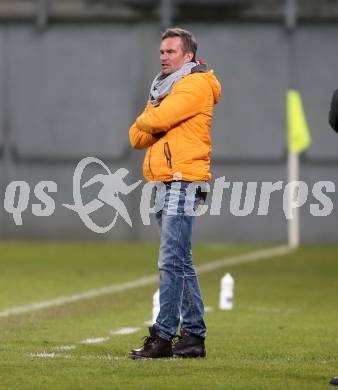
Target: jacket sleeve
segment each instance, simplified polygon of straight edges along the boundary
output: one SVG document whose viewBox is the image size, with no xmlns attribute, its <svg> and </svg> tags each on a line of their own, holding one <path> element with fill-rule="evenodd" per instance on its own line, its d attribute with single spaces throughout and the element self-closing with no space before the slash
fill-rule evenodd
<svg viewBox="0 0 338 390">
<path fill-rule="evenodd" d="M 171 93 L 166 97 L 163 100 L 159 106 L 148 112 L 144 112 L 137 118 L 136 123 L 137 128 L 149 134 L 156 134 L 164 131 L 166 132 L 181 122 L 200 113 L 204 105 L 207 95 L 205 90 L 208 86 L 204 80 L 191 80 L 190 77 L 186 77 L 176 85 Z"/>
<path fill-rule="evenodd" d="M 129 132 L 129 136 L 130 142 L 132 147 L 136 149 L 143 149 L 149 147 L 158 141 L 159 137 L 155 136 L 152 135 L 139 129 L 135 122 L 130 128 Z M 143 113 L 143 114 L 147 113 L 150 109 L 151 108 L 151 104 L 149 101 L 148 103 Z"/>
</svg>

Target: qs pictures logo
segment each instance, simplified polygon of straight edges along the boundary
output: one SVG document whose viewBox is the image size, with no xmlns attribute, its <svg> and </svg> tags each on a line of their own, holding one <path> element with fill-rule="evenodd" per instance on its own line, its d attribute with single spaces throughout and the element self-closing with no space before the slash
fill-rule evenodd
<svg viewBox="0 0 338 390">
<path fill-rule="evenodd" d="M 293 210 L 306 207 L 311 215 L 317 217 L 329 216 L 334 209 L 334 203 L 330 193 L 335 194 L 335 183 L 331 181 L 318 181 L 310 188 L 305 181 L 282 182 L 228 182 L 223 176 L 215 179 L 212 186 L 206 182 L 192 182 L 182 188 L 186 193 L 186 200 L 184 206 L 185 214 L 191 216 L 199 216 L 208 213 L 212 216 L 219 216 L 225 213 L 229 213 L 234 216 L 243 217 L 254 214 L 258 216 L 267 216 L 270 210 L 270 199 L 277 196 L 281 202 L 280 206 L 286 219 L 293 219 Z M 127 224 L 132 228 L 132 220 L 123 200 L 142 183 L 141 179 L 132 184 L 127 184 L 125 180 L 129 172 L 126 168 L 120 168 L 113 172 L 99 159 L 94 157 L 86 157 L 79 162 L 74 171 L 73 178 L 73 203 L 61 205 L 76 213 L 87 228 L 96 233 L 105 234 L 115 226 L 119 216 Z M 23 225 L 23 212 L 28 209 L 32 192 L 34 193 L 35 200 L 31 207 L 32 214 L 39 217 L 51 216 L 55 210 L 55 201 L 51 195 L 57 192 L 58 186 L 55 181 L 42 181 L 36 184 L 32 191 L 30 185 L 25 181 L 12 181 L 6 188 L 4 202 L 4 210 L 12 215 L 15 225 Z M 150 225 L 150 215 L 162 210 L 166 201 L 171 205 L 170 212 L 175 214 L 178 200 L 177 194 L 181 191 L 182 182 L 174 180 L 170 183 L 152 182 L 146 183 L 142 188 L 139 206 L 141 220 L 144 225 Z M 95 222 L 93 213 L 105 206 L 111 210 L 111 218 L 105 226 L 101 226 Z M 202 203 L 194 207 L 195 196 L 197 191 L 209 192 L 210 205 Z M 84 201 L 86 189 L 94 185 L 99 185 L 97 195 L 87 202 Z M 95 167 L 102 173 L 97 173 L 88 180 L 83 179 L 89 175 L 87 171 L 89 165 L 91 173 Z M 109 211 L 105 214 L 110 217 Z M 154 199 L 154 190 L 156 195 Z"/>
<path fill-rule="evenodd" d="M 137 188 L 142 181 L 140 180 L 130 186 L 124 182 L 124 178 L 130 173 L 127 169 L 121 168 L 112 173 L 106 165 L 100 160 L 94 157 L 86 157 L 80 161 L 75 169 L 73 176 L 73 204 L 63 204 L 63 206 L 77 213 L 87 228 L 97 233 L 105 233 L 111 230 L 115 224 L 119 216 L 130 226 L 132 226 L 132 221 L 125 205 L 120 198 L 121 195 L 127 195 Z M 31 186 L 25 181 L 13 181 L 7 187 L 5 192 L 4 207 L 7 212 L 13 216 L 14 223 L 19 226 L 23 225 L 22 213 L 28 209 L 31 196 Z M 31 207 L 32 214 L 36 216 L 51 216 L 55 211 L 55 201 L 50 194 L 57 192 L 58 187 L 56 181 L 40 181 L 34 188 L 34 196 L 39 203 L 33 203 Z M 91 214 L 105 205 L 109 205 L 112 210 L 112 221 L 106 226 L 100 226 L 91 218 Z M 83 189 L 96 183 L 102 184 L 96 198 L 85 204 L 81 193 Z M 97 174 L 82 185 L 81 180 L 85 170 L 90 164 L 95 164 L 101 167 L 105 170 L 106 174 Z"/>
<path fill-rule="evenodd" d="M 126 207 L 123 202 L 119 197 L 120 194 L 127 195 L 137 188 L 141 180 L 131 185 L 127 185 L 123 180 L 129 172 L 126 168 L 121 168 L 112 173 L 106 165 L 99 159 L 93 157 L 89 157 L 80 161 L 75 170 L 73 177 L 73 196 L 74 204 L 63 204 L 63 206 L 77 213 L 86 226 L 91 230 L 97 233 L 105 233 L 111 230 L 115 224 L 119 215 L 123 218 L 128 225 L 132 227 L 132 222 Z M 98 225 L 91 219 L 90 214 L 104 206 L 106 204 L 111 206 L 115 212 L 112 222 L 106 226 L 102 227 Z M 97 174 L 81 186 L 81 179 L 85 168 L 92 163 L 98 164 L 104 168 L 107 174 Z M 101 183 L 102 186 L 98 194 L 97 198 L 85 204 L 83 202 L 80 189 L 88 187 L 96 183 Z"/>
</svg>

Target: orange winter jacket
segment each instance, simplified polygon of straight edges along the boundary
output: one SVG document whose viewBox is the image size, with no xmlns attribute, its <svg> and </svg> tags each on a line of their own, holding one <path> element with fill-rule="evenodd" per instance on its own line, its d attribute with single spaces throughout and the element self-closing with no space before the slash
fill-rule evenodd
<svg viewBox="0 0 338 390">
<path fill-rule="evenodd" d="M 204 73 L 190 73 L 177 82 L 170 93 L 163 99 L 158 107 L 154 107 L 149 101 L 144 111 L 130 128 L 130 141 L 132 146 L 137 149 L 148 148 L 143 165 L 143 172 L 147 181 L 176 181 L 180 180 L 189 181 L 207 181 L 211 179 L 210 166 L 211 138 L 210 132 L 214 105 L 218 102 L 221 92 L 221 86 L 212 70 Z"/>
</svg>

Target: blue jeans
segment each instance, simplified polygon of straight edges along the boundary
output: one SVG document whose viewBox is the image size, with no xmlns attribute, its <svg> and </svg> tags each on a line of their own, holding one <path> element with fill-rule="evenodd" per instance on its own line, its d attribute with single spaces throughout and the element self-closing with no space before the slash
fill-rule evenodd
<svg viewBox="0 0 338 390">
<path fill-rule="evenodd" d="M 163 185 L 160 191 L 156 191 L 155 206 L 160 209 L 155 215 L 160 228 L 161 239 L 158 265 L 160 274 L 160 310 L 154 326 L 159 336 L 170 341 L 177 333 L 181 314 L 182 320 L 181 328 L 201 337 L 205 337 L 206 329 L 204 318 L 204 306 L 196 273 L 192 261 L 192 229 L 194 217 L 193 215 L 199 204 L 204 203 L 206 193 L 186 190 L 190 182 L 174 182 Z"/>
</svg>

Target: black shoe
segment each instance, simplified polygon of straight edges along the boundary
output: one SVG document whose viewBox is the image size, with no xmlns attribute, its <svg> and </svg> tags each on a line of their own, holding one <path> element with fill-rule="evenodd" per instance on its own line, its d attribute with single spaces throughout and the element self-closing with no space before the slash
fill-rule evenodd
<svg viewBox="0 0 338 390">
<path fill-rule="evenodd" d="M 333 385 L 338 385 L 338 377 L 337 376 L 332 378 L 331 379 L 329 383 Z"/>
<path fill-rule="evenodd" d="M 153 327 L 149 327 L 150 336 L 144 336 L 144 343 L 142 347 L 138 349 L 134 349 L 129 352 L 129 357 L 132 359 L 147 359 L 164 358 L 173 357 L 172 346 L 172 342 L 162 338 L 156 334 L 156 329 Z"/>
<path fill-rule="evenodd" d="M 175 357 L 188 358 L 192 358 L 205 357 L 206 353 L 204 341 L 204 338 L 200 337 L 189 332 L 190 331 L 183 330 L 181 336 L 177 336 L 179 341 L 174 345 L 173 350 L 173 356 Z"/>
</svg>

